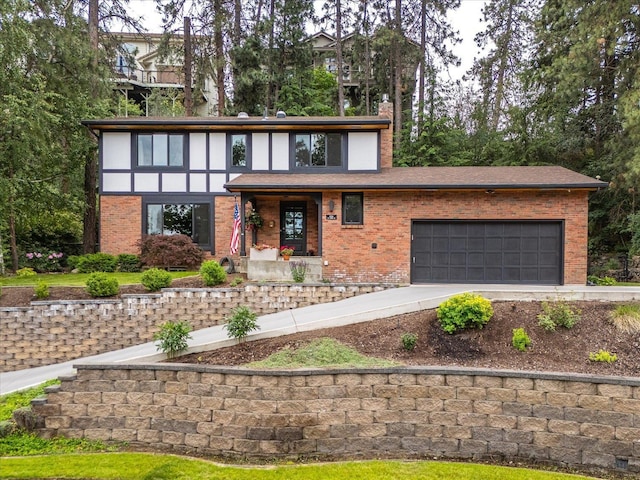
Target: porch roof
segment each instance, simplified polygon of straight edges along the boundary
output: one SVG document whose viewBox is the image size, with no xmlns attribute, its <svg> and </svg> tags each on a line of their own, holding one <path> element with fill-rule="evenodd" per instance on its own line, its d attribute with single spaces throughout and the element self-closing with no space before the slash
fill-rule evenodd
<svg viewBox="0 0 640 480">
<path fill-rule="evenodd" d="M 225 187 L 231 192 L 254 191 L 299 191 L 342 190 L 427 190 L 544 189 L 580 189 L 595 190 L 608 187 L 608 183 L 581 174 L 559 166 L 524 166 L 488 167 L 399 167 L 383 169 L 379 172 L 361 173 L 254 173 L 243 174 L 227 183 Z"/>
</svg>

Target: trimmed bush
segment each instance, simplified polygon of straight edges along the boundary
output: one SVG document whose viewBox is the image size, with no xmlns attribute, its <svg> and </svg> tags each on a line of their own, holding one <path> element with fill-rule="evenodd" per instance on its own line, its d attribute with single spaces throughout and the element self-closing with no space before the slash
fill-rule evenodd
<svg viewBox="0 0 640 480">
<path fill-rule="evenodd" d="M 512 343 L 513 347 L 520 351 L 525 351 L 529 347 L 531 343 L 531 339 L 523 328 L 517 328 L 513 330 Z"/>
<path fill-rule="evenodd" d="M 48 298 L 50 295 L 49 286 L 46 282 L 42 281 L 41 281 L 39 282 L 38 282 L 34 289 L 35 296 L 39 299 L 42 300 Z"/>
<path fill-rule="evenodd" d="M 18 269 L 16 272 L 17 277 L 25 278 L 26 277 L 32 277 L 37 276 L 37 273 L 32 268 L 28 267 L 23 267 L 25 268 Z"/>
<path fill-rule="evenodd" d="M 107 272 L 110 273 L 116 271 L 117 265 L 117 258 L 113 255 L 102 253 L 95 253 L 93 254 L 87 254 L 79 257 L 77 264 L 77 268 L 80 273 Z"/>
<path fill-rule="evenodd" d="M 191 327 L 189 323 L 185 321 L 175 322 L 169 321 L 161 325 L 160 330 L 154 334 L 153 338 L 158 343 L 157 348 L 167 354 L 168 359 L 175 358 L 180 353 L 188 348 L 188 344 L 187 340 L 191 338 L 189 334 Z"/>
<path fill-rule="evenodd" d="M 406 333 L 401 336 L 401 342 L 404 350 L 409 351 L 413 351 L 415 348 L 417 344 L 418 339 L 418 335 L 414 333 Z"/>
<path fill-rule="evenodd" d="M 537 316 L 539 325 L 546 331 L 555 331 L 557 327 L 563 327 L 569 329 L 573 327 L 580 319 L 581 313 L 579 309 L 574 309 L 569 305 L 560 301 L 555 303 L 544 302 L 542 305 L 544 312 Z"/>
<path fill-rule="evenodd" d="M 102 272 L 98 272 L 91 274 L 86 283 L 86 291 L 93 297 L 108 297 L 116 295 L 119 293 L 119 284 L 116 278 L 110 276 Z"/>
<path fill-rule="evenodd" d="M 153 268 L 146 271 L 142 274 L 141 281 L 142 285 L 149 291 L 157 291 L 162 288 L 166 288 L 170 286 L 172 279 L 171 274 L 163 269 Z"/>
<path fill-rule="evenodd" d="M 224 269 L 217 261 L 213 260 L 209 260 L 202 263 L 201 267 L 199 272 L 206 286 L 213 286 L 221 284 L 225 282 L 227 275 Z"/>
<path fill-rule="evenodd" d="M 468 293 L 465 293 L 453 296 L 439 305 L 436 310 L 437 316 L 444 331 L 450 334 L 452 334 L 459 330 L 470 328 L 481 328 L 489 321 L 493 314 L 493 309 L 490 301 L 479 295 Z"/>
<path fill-rule="evenodd" d="M 118 271 L 123 272 L 139 272 L 141 268 L 141 264 L 139 256 L 134 254 L 119 254 L 117 257 L 117 267 Z"/>
<path fill-rule="evenodd" d="M 81 257 L 77 255 L 72 255 L 67 257 L 66 261 L 67 265 L 70 270 L 74 270 L 78 268 L 78 264 L 80 260 Z"/>
<path fill-rule="evenodd" d="M 153 235 L 147 236 L 140 242 L 141 252 L 140 259 L 143 265 L 160 268 L 181 267 L 189 269 L 196 269 L 202 262 L 204 257 L 204 253 L 197 244 L 196 245 L 188 235 Z"/>
<path fill-rule="evenodd" d="M 612 354 L 608 351 L 601 349 L 596 353 L 591 351 L 589 355 L 589 360 L 593 362 L 612 363 L 617 361 L 617 354 Z"/>
</svg>

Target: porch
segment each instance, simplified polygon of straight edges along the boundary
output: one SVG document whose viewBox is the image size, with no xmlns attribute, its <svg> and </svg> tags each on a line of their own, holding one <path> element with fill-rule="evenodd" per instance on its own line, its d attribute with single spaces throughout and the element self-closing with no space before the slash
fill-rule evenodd
<svg viewBox="0 0 640 480">
<path fill-rule="evenodd" d="M 322 268 L 323 262 L 321 257 L 293 257 L 288 261 L 279 258 L 276 260 L 254 260 L 247 256 L 240 258 L 240 264 L 237 268 L 238 272 L 246 273 L 248 281 L 276 281 L 293 282 L 291 270 L 291 262 L 299 262 L 304 261 L 306 264 L 306 269 L 305 282 L 316 283 L 321 282 L 323 277 L 322 272 Z"/>
</svg>

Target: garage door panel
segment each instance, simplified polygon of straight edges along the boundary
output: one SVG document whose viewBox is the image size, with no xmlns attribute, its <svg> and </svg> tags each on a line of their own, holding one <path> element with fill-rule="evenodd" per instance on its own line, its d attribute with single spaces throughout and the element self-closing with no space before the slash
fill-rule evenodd
<svg viewBox="0 0 640 480">
<path fill-rule="evenodd" d="M 412 254 L 415 258 L 412 270 L 412 281 L 417 283 L 428 282 L 513 283 L 561 284 L 562 266 L 562 222 L 522 222 L 512 221 L 506 222 L 496 221 L 479 222 L 460 221 L 442 222 L 417 221 L 413 223 Z"/>
</svg>

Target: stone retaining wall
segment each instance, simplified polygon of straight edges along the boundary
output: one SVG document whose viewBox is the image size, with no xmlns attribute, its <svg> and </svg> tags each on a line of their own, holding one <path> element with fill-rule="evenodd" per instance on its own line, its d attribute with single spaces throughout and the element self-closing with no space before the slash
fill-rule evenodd
<svg viewBox="0 0 640 480">
<path fill-rule="evenodd" d="M 127 442 L 156 450 L 226 456 L 286 458 L 311 456 L 323 458 L 431 457 L 515 459 L 573 466 L 598 467 L 640 473 L 640 379 L 474 369 L 423 367 L 372 369 L 288 371 L 265 371 L 186 364 L 156 364 L 122 365 L 79 365 L 77 376 L 62 378 L 62 385 L 47 388 L 48 398 L 33 400 L 34 411 L 40 418 L 40 434 Z"/>
<path fill-rule="evenodd" d="M 240 305 L 245 305 L 261 315 L 283 310 L 339 300 L 366 293 L 392 288 L 392 285 L 368 284 L 281 284 L 250 284 L 237 288 L 211 289 L 165 289 L 159 294 L 135 295 L 124 295 L 122 299 L 49 302 L 32 302 L 30 307 L 0 309 L 0 371 L 5 372 L 53 364 L 133 346 L 151 341 L 160 324 L 170 320 L 187 320 L 195 330 L 223 323 L 231 310 Z"/>
</svg>

